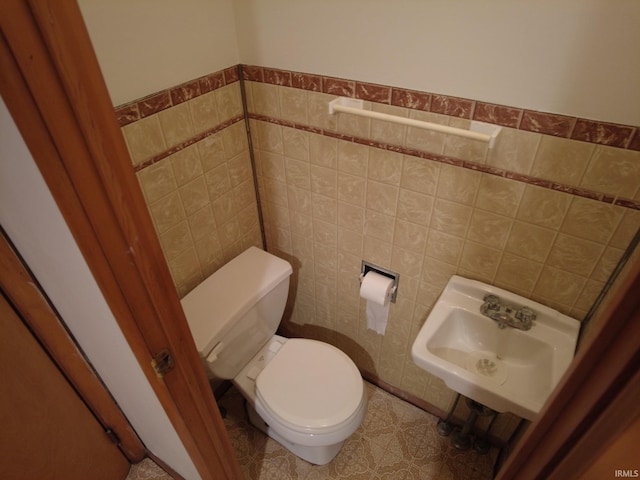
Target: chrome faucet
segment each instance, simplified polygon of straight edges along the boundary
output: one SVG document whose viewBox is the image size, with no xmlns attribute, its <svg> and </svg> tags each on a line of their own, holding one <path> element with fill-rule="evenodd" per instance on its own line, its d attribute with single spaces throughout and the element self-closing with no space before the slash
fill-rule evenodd
<svg viewBox="0 0 640 480">
<path fill-rule="evenodd" d="M 484 303 L 481 305 L 480 310 L 482 314 L 497 322 L 500 329 L 504 329 L 508 326 L 526 331 L 531 328 L 536 317 L 536 313 L 528 307 L 524 306 L 518 309 L 512 306 L 501 304 L 499 296 L 488 294 L 483 299 Z"/>
</svg>

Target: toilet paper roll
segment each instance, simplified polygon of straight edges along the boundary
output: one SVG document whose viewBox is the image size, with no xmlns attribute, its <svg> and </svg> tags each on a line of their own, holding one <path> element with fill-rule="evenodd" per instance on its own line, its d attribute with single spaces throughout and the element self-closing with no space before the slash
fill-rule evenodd
<svg viewBox="0 0 640 480">
<path fill-rule="evenodd" d="M 360 290 L 360 296 L 367 300 L 366 309 L 367 328 L 375 331 L 379 334 L 384 335 L 388 319 L 390 306 L 389 301 L 390 294 L 393 284 L 393 279 L 369 270 L 369 272 L 364 276 Z"/>
</svg>

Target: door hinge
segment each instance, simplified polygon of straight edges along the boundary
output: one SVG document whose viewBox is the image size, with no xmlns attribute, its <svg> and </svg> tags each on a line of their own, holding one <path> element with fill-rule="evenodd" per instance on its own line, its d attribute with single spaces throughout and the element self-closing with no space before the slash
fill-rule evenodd
<svg viewBox="0 0 640 480">
<path fill-rule="evenodd" d="M 175 365 L 172 357 L 170 353 L 166 348 L 153 356 L 151 364 L 156 373 L 159 378 L 162 378 L 173 369 Z"/>
</svg>

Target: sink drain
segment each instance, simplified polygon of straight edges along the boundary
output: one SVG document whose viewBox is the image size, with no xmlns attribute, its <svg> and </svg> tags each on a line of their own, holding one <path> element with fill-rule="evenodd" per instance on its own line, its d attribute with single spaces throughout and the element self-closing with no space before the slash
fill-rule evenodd
<svg viewBox="0 0 640 480">
<path fill-rule="evenodd" d="M 476 374 L 489 378 L 497 383 L 501 385 L 505 382 L 508 376 L 507 369 L 503 362 L 492 355 L 484 352 L 470 353 L 466 360 L 465 368 L 469 371 Z"/>
</svg>

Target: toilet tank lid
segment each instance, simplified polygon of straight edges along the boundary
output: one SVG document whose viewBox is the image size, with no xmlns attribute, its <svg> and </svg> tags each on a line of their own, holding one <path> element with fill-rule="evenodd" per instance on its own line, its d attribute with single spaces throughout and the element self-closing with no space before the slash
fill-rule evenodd
<svg viewBox="0 0 640 480">
<path fill-rule="evenodd" d="M 183 298 L 181 303 L 198 350 L 202 356 L 206 356 L 230 326 L 264 296 L 292 273 L 291 265 L 286 261 L 256 247 L 250 247 L 211 275 Z"/>
</svg>

